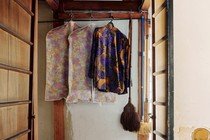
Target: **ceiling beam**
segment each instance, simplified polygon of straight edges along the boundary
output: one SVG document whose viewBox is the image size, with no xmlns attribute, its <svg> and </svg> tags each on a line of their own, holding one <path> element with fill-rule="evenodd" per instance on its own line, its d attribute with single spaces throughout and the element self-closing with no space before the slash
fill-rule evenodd
<svg viewBox="0 0 210 140">
<path fill-rule="evenodd" d="M 97 1 L 64 1 L 63 4 L 64 11 L 67 10 L 85 10 L 108 11 L 139 11 L 140 6 L 142 5 L 142 0 L 138 1 L 99 1 L 101 2 Z"/>
</svg>

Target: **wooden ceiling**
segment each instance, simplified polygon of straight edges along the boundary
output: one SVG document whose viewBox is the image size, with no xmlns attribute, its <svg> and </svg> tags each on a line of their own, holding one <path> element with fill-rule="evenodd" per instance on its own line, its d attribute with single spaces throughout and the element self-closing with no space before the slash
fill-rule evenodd
<svg viewBox="0 0 210 140">
<path fill-rule="evenodd" d="M 102 0 L 46 0 L 49 5 L 54 12 L 62 12 L 74 10 L 82 10 L 101 11 L 127 11 L 140 12 L 140 11 L 145 0 L 107 0 L 108 1 Z"/>
</svg>

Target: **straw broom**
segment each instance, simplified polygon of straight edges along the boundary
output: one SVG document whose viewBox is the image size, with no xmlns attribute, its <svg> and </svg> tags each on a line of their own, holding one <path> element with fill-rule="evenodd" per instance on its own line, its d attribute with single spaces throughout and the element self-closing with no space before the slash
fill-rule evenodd
<svg viewBox="0 0 210 140">
<path fill-rule="evenodd" d="M 132 103 L 131 102 L 131 81 L 129 81 L 129 96 L 127 105 L 125 106 L 120 118 L 120 121 L 124 129 L 124 130 L 132 132 L 138 132 L 140 127 L 140 120 L 139 115 L 136 111 L 136 109 Z M 129 22 L 129 41 L 130 49 L 130 53 L 129 60 L 130 58 L 129 64 L 130 62 L 129 66 L 130 64 L 129 73 L 129 80 L 131 80 L 131 60 L 132 44 L 131 46 L 132 42 L 132 19 L 130 19 Z"/>
<path fill-rule="evenodd" d="M 141 27 L 142 25 L 141 38 L 142 53 L 141 66 L 141 110 L 142 116 L 140 125 L 140 129 L 138 133 L 142 135 L 149 135 L 147 134 L 151 133 L 151 125 L 148 121 L 148 116 L 147 114 L 145 115 L 144 112 L 145 114 L 144 110 L 145 108 L 148 109 L 148 98 L 146 93 L 146 103 L 144 100 L 144 90 L 145 92 L 144 87 L 145 87 L 144 85 L 145 65 L 145 40 L 144 36 L 145 38 L 145 32 L 144 34 L 145 30 L 144 31 L 145 27 L 145 20 L 143 15 L 141 18 Z M 145 120 L 144 115 L 146 116 L 147 120 Z M 148 112 L 147 110 L 146 112 Z"/>
</svg>

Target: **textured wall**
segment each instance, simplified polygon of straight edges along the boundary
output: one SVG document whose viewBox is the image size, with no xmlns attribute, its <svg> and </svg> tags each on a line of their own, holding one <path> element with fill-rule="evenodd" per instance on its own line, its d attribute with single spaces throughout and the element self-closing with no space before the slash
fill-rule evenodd
<svg viewBox="0 0 210 140">
<path fill-rule="evenodd" d="M 174 49 L 175 61 L 174 59 L 175 76 L 174 74 L 175 80 L 175 112 L 175 140 L 191 140 L 191 133 L 195 128 L 200 127 L 210 127 L 210 119 L 209 115 L 210 113 L 209 109 L 210 103 L 210 90 L 209 86 L 210 76 L 210 63 L 209 59 L 210 53 L 210 20 L 209 16 L 210 10 L 210 1 L 208 0 L 199 1 L 193 0 L 175 0 L 174 3 L 174 42 L 175 44 Z"/>
</svg>

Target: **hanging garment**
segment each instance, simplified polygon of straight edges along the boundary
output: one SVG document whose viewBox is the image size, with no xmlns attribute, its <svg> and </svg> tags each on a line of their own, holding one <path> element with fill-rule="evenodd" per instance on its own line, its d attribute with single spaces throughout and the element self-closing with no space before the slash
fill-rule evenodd
<svg viewBox="0 0 210 140">
<path fill-rule="evenodd" d="M 98 90 L 103 91 L 112 92 L 116 93 L 121 94 L 127 93 L 127 89 L 129 86 L 129 59 L 128 61 L 129 56 L 130 48 L 128 44 L 128 40 L 124 34 L 120 32 L 120 31 L 110 23 L 105 26 L 100 28 L 96 28 L 94 32 L 93 39 L 93 43 L 91 52 L 91 56 L 89 74 L 89 78 L 93 78 L 94 84 L 94 85 Z"/>
<path fill-rule="evenodd" d="M 46 38 L 46 79 L 45 100 L 48 101 L 52 101 L 59 100 L 63 98 L 67 97 L 68 93 L 68 36 L 71 32 L 79 27 L 75 22 L 71 21 L 66 24 L 53 29 L 48 32 Z"/>
<path fill-rule="evenodd" d="M 93 99 L 94 97 L 94 102 L 99 103 L 104 103 L 102 102 L 107 103 L 112 103 L 116 102 L 116 94 L 111 92 L 103 92 L 99 91 L 96 89 L 95 88 L 95 93 Z"/>
<path fill-rule="evenodd" d="M 87 102 L 114 102 L 116 98 L 113 94 L 114 93 L 107 93 L 107 95 L 96 96 L 95 95 L 93 96 L 94 93 L 92 89 L 92 81 L 93 80 L 88 77 L 88 72 L 89 66 L 90 56 L 92 45 L 92 37 L 95 27 L 94 23 L 89 25 L 82 28 L 79 28 L 71 33 L 70 34 L 68 38 L 69 42 L 69 94 L 66 100 L 68 103 Z M 98 93 L 98 91 L 95 92 Z"/>
</svg>

